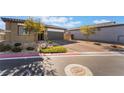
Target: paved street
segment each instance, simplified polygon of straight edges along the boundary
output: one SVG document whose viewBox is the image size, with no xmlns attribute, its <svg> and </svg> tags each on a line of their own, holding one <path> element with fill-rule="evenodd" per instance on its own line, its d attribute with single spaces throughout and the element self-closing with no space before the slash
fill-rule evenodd
<svg viewBox="0 0 124 93">
<path fill-rule="evenodd" d="M 93 72 L 94 76 L 123 76 L 124 74 L 124 53 L 120 52 L 122 53 L 116 52 L 118 53 L 107 52 L 109 53 L 82 53 L 79 55 L 49 55 L 42 57 L 45 58 L 49 58 L 49 60 L 48 61 L 53 64 L 53 69 L 56 69 L 56 75 L 64 76 L 65 75 L 64 70 L 65 66 L 67 66 L 69 64 L 80 64 L 86 66 Z M 23 58 L 23 57 L 19 59 L 20 58 L 14 58 L 16 59 L 11 58 L 9 59 L 1 58 L 0 61 L 0 75 L 7 75 L 5 74 L 14 75 L 32 75 L 31 73 L 33 73 L 33 75 L 37 75 L 41 75 L 41 73 L 37 74 L 34 74 L 36 68 L 37 71 L 35 72 L 40 71 L 39 70 L 36 63 L 36 65 L 35 69 L 34 66 L 35 62 L 38 61 L 42 60 L 42 58 L 40 58 L 40 59 L 34 56 L 33 56 L 28 59 L 28 57 Z M 20 71 L 18 70 L 21 69 Z M 38 57 L 40 57 L 39 55 Z M 32 67 L 33 65 L 33 69 Z M 18 72 L 20 73 L 17 73 Z"/>
<path fill-rule="evenodd" d="M 65 56 L 63 57 L 50 57 L 51 60 L 49 61 L 52 62 L 54 64 L 54 68 L 56 68 L 58 72 L 59 75 L 65 75 L 64 72 L 65 65 L 66 66 L 69 64 L 80 64 L 86 66 L 92 71 L 95 76 L 123 76 L 124 74 L 124 56 L 70 56 L 70 57 Z"/>
</svg>

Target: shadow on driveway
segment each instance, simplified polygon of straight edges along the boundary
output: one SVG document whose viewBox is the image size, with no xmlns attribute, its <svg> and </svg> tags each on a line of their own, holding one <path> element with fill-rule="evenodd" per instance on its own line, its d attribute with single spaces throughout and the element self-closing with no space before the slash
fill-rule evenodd
<svg viewBox="0 0 124 93">
<path fill-rule="evenodd" d="M 54 42 L 60 45 L 67 45 L 75 43 L 79 43 L 76 41 L 72 41 L 60 40 L 53 40 Z"/>
</svg>

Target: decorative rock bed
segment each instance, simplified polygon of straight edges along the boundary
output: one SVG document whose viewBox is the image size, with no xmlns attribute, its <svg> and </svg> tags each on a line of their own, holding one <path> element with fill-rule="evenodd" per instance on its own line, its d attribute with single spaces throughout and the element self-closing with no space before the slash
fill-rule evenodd
<svg viewBox="0 0 124 93">
<path fill-rule="evenodd" d="M 11 67 L 0 71 L 0 76 L 55 76 L 55 72 L 57 72 L 55 70 L 51 68 L 52 69 L 48 69 L 43 66 L 45 65 L 41 63 L 43 62 L 33 62 L 35 63 L 27 64 L 15 67 Z"/>
</svg>

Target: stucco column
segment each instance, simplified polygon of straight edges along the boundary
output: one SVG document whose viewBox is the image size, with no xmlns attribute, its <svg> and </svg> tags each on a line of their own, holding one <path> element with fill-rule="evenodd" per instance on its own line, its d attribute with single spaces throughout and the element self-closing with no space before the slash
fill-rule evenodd
<svg viewBox="0 0 124 93">
<path fill-rule="evenodd" d="M 44 31 L 43 35 L 44 33 L 44 40 L 45 42 L 48 38 L 47 37 L 47 31 Z"/>
<path fill-rule="evenodd" d="M 35 35 L 34 41 L 37 42 L 38 40 L 38 33 L 36 31 L 34 35 Z"/>
</svg>

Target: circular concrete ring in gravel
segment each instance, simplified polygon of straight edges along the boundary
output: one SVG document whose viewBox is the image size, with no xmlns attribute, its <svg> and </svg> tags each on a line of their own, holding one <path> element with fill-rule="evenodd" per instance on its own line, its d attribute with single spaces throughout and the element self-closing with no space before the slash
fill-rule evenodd
<svg viewBox="0 0 124 93">
<path fill-rule="evenodd" d="M 82 65 L 78 64 L 70 64 L 68 65 L 64 68 L 64 70 L 66 75 L 69 76 L 93 76 L 93 74 L 90 70 L 90 69 Z"/>
</svg>

